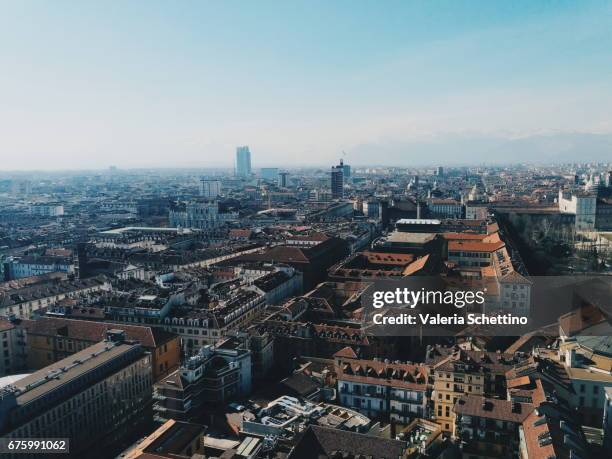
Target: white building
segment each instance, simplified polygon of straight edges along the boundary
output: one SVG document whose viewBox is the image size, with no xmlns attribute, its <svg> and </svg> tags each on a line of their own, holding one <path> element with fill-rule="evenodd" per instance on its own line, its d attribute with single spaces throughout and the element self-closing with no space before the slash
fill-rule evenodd
<svg viewBox="0 0 612 459">
<path fill-rule="evenodd" d="M 46 274 L 53 272 L 63 272 L 69 274 L 75 274 L 75 264 L 72 258 L 66 257 L 42 256 L 26 256 L 18 258 L 11 258 L 5 264 L 4 269 L 5 275 L 9 280 L 18 279 Z"/>
<path fill-rule="evenodd" d="M 413 419 L 427 416 L 428 397 L 427 399 L 428 369 L 423 366 L 405 363 L 358 359 L 351 348 L 346 347 L 334 355 L 334 361 L 337 378 L 338 397 L 342 405 L 358 411 L 371 418 L 388 418 L 407 425 Z"/>
<path fill-rule="evenodd" d="M 561 213 L 572 214 L 576 216 L 575 223 L 575 230 L 579 232 L 587 232 L 595 230 L 596 214 L 596 207 L 597 199 L 594 194 L 576 193 L 560 190 L 558 200 L 559 210 Z"/>
<path fill-rule="evenodd" d="M 431 214 L 436 217 L 441 218 L 462 218 L 463 210 L 463 206 L 461 203 L 451 199 L 427 199 L 427 206 Z"/>
<path fill-rule="evenodd" d="M 64 209 L 63 205 L 59 204 L 35 204 L 30 206 L 30 214 L 35 215 L 46 217 L 56 217 L 64 215 Z"/>
</svg>

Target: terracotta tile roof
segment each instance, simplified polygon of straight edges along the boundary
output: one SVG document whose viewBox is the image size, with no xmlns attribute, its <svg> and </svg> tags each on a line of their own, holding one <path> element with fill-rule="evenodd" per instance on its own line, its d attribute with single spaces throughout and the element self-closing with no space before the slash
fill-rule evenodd
<svg viewBox="0 0 612 459">
<path fill-rule="evenodd" d="M 395 387 L 420 390 L 426 390 L 428 381 L 429 369 L 427 366 L 407 363 L 397 363 L 383 362 L 375 360 L 366 360 L 350 359 L 342 362 L 340 366 L 336 365 L 336 376 L 338 380 L 357 382 L 365 384 L 383 385 L 391 387 Z"/>
<path fill-rule="evenodd" d="M 9 321 L 4 319 L 0 319 L 0 332 L 2 332 L 10 330 L 15 328 L 15 325 Z"/>
<path fill-rule="evenodd" d="M 406 267 L 403 272 L 403 276 L 409 276 L 414 274 L 424 269 L 431 256 L 429 254 L 420 258 Z"/>
<path fill-rule="evenodd" d="M 448 250 L 451 251 L 491 252 L 493 252 L 505 246 L 504 242 L 497 242 L 489 243 L 483 242 L 461 241 L 450 241 L 448 244 Z"/>
<path fill-rule="evenodd" d="M 353 349 L 349 346 L 347 346 L 342 349 L 334 354 L 333 357 L 337 358 L 338 357 L 342 358 L 357 359 L 357 356 Z"/>
<path fill-rule="evenodd" d="M 175 336 L 162 330 L 144 326 L 140 326 L 80 320 L 49 317 L 43 317 L 35 320 L 23 319 L 22 324 L 27 330 L 27 334 L 47 336 L 61 336 L 78 340 L 88 341 L 94 343 L 104 340 L 107 330 L 116 329 L 124 330 L 128 339 L 139 341 L 144 347 L 152 349 L 162 344 L 169 339 Z"/>
<path fill-rule="evenodd" d="M 458 414 L 491 419 L 513 422 L 517 424 L 522 423 L 531 413 L 534 409 L 534 405 L 527 403 L 517 403 L 506 400 L 487 398 L 482 396 L 470 395 L 464 395 L 458 399 L 454 407 L 454 412 Z"/>
</svg>

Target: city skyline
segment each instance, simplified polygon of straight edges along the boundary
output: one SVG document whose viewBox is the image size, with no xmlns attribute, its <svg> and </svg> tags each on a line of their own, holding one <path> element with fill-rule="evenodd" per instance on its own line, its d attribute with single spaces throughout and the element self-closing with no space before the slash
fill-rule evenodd
<svg viewBox="0 0 612 459">
<path fill-rule="evenodd" d="M 101 169 L 113 164 L 121 168 L 183 167 L 233 167 L 236 145 L 251 145 L 254 167 L 324 166 L 335 163 L 344 150 L 350 164 L 398 165 L 470 164 L 533 161 L 607 160 L 612 150 L 612 63 L 609 58 L 612 5 L 601 2 L 531 2 L 458 4 L 453 2 L 364 4 L 303 2 L 289 6 L 271 2 L 258 3 L 257 7 L 242 3 L 187 3 L 180 9 L 157 3 L 110 4 L 111 8 L 84 2 L 76 4 L 49 5 L 26 2 L 5 5 L 0 23 L 3 73 L 0 77 L 0 123 L 2 170 Z"/>
</svg>

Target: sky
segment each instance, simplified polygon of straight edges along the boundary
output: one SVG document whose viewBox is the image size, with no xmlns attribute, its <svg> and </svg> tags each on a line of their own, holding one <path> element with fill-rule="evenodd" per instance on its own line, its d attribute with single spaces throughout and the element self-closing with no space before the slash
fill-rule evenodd
<svg viewBox="0 0 612 459">
<path fill-rule="evenodd" d="M 585 1 L 316 1 L 94 1 L 0 0 L 0 170 L 166 167 L 232 167 L 237 145 L 250 145 L 254 167 L 278 166 L 331 165 L 346 151 L 345 161 L 357 165 L 474 164 L 529 160 L 612 160 L 612 3 Z"/>
</svg>

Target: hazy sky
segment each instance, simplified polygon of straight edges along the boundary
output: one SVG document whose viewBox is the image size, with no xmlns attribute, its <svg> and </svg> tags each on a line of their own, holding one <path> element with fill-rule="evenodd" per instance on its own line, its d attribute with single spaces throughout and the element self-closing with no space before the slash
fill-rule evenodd
<svg viewBox="0 0 612 459">
<path fill-rule="evenodd" d="M 0 170 L 109 167 L 190 166 L 231 166 L 236 145 L 250 144 L 254 167 L 275 165 L 331 164 L 346 150 L 349 163 L 399 163 L 460 162 L 508 160 L 518 144 L 517 158 L 560 154 L 612 159 L 612 3 L 580 1 L 445 1 L 225 1 L 58 1 L 0 0 Z"/>
</svg>

